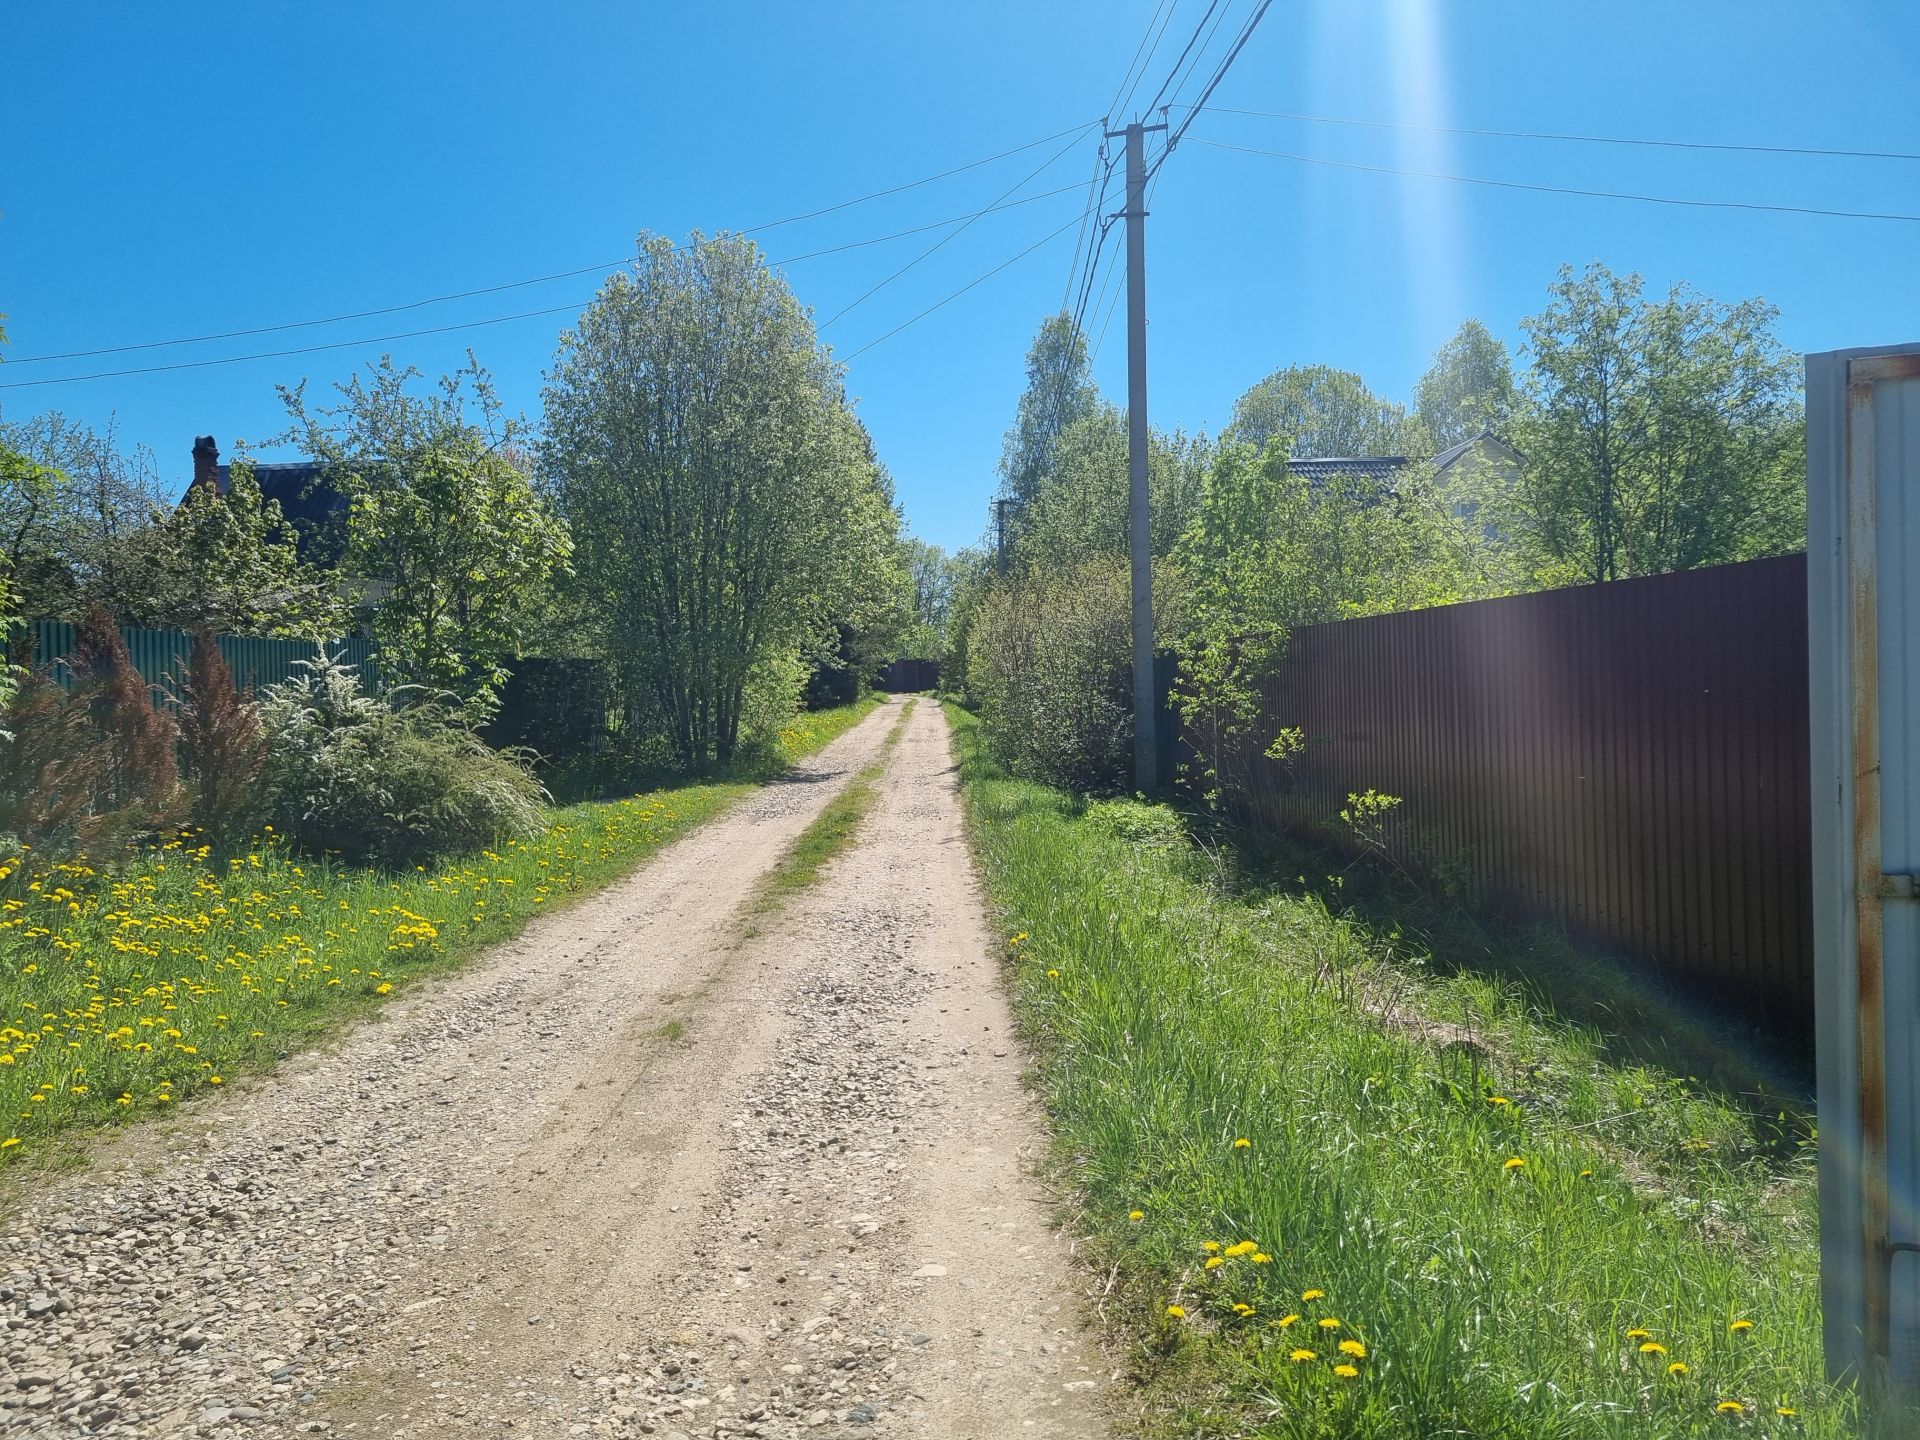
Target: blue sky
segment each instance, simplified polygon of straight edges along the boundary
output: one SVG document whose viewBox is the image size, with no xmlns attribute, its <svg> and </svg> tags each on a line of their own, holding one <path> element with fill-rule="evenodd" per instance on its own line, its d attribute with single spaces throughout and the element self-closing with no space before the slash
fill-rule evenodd
<svg viewBox="0 0 1920 1440">
<path fill-rule="evenodd" d="M 18 358 L 330 316 L 618 260 L 643 228 L 667 234 L 751 226 L 924 176 L 1090 120 L 1105 111 L 1161 0 L 956 0 L 952 3 L 122 5 L 12 1 L 0 26 L 0 301 Z M 1503 190 L 1257 157 L 1186 144 L 1169 160 L 1148 227 L 1153 421 L 1217 430 L 1239 392 L 1282 364 L 1322 362 L 1358 369 L 1377 390 L 1404 398 L 1438 346 L 1468 314 L 1511 340 L 1563 261 L 1641 271 L 1659 289 L 1684 279 L 1725 300 L 1761 294 L 1782 308 L 1781 338 L 1798 350 L 1920 339 L 1920 225 L 1666 207 Z M 1517 0 L 1279 0 L 1219 91 L 1216 104 L 1344 119 L 1920 153 L 1920 6 L 1904 3 L 1521 3 Z M 951 548 L 978 537 L 1031 332 L 1066 290 L 1073 229 L 850 363 L 849 387 L 895 476 L 912 529 Z M 1920 212 L 1920 163 L 1581 145 L 1206 114 L 1190 136 L 1332 160 L 1593 189 L 1861 210 Z M 239 364 L 0 391 L 0 416 L 59 408 L 154 449 L 164 478 L 183 484 L 193 435 L 260 440 L 282 424 L 275 383 L 336 380 L 383 350 L 437 374 L 475 347 L 511 405 L 537 417 L 541 378 L 564 314 L 421 338 Z M 591 274 L 383 316 L 225 342 L 0 368 L 0 383 L 366 338 L 585 302 L 596 286 Z M 1085 197 L 1070 192 L 985 218 L 824 332 L 847 355 L 1078 215 Z M 1065 143 L 761 236 L 773 259 L 880 236 L 979 209 Z M 787 266 L 790 283 L 823 320 L 938 238 L 936 231 Z M 1177 0 L 1137 102 L 1157 86 L 1207 3 Z M 1086 182 L 1094 160 L 1090 135 L 1020 193 Z M 1095 368 L 1109 396 L 1124 395 L 1124 317 L 1116 314 Z M 1254 0 L 1225 0 L 1230 33 Z"/>
</svg>

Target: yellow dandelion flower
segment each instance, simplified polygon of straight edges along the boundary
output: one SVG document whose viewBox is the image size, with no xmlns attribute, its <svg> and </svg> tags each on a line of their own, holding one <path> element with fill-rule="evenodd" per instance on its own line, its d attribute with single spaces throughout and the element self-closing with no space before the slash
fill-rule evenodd
<svg viewBox="0 0 1920 1440">
<path fill-rule="evenodd" d="M 1218 1242 L 1214 1241 L 1203 1242 L 1202 1248 L 1209 1253 L 1218 1252 L 1221 1248 Z"/>
<path fill-rule="evenodd" d="M 1257 1242 L 1246 1240 L 1235 1244 L 1226 1248 L 1223 1253 L 1230 1257 L 1237 1257 L 1250 1254 L 1258 1249 Z"/>
<path fill-rule="evenodd" d="M 1245 1137 L 1239 1137 L 1233 1143 L 1233 1148 L 1238 1149 L 1250 1148 L 1251 1144 L 1251 1140 Z"/>
<path fill-rule="evenodd" d="M 1326 1291 L 1319 1289 L 1310 1289 L 1303 1292 L 1301 1297 L 1303 1301 L 1312 1301 L 1324 1298 Z"/>
<path fill-rule="evenodd" d="M 1254 1307 L 1243 1302 L 1237 1303 L 1232 1307 L 1236 1314 L 1244 1318 L 1254 1315 L 1256 1312 Z"/>
<path fill-rule="evenodd" d="M 1333 1367 L 1333 1373 L 1344 1378 L 1353 1378 L 1358 1376 L 1359 1372 L 1357 1367 L 1349 1363 L 1342 1363 Z"/>
<path fill-rule="evenodd" d="M 1689 1373 L 1690 1367 L 1684 1362 L 1675 1361 L 1667 1365 L 1666 1370 L 1667 1375 L 1679 1377 Z"/>
<path fill-rule="evenodd" d="M 1717 1413 L 1744 1413 L 1745 1406 L 1737 1400 L 1722 1400 L 1715 1407 Z"/>
<path fill-rule="evenodd" d="M 17 1137 L 9 1137 L 4 1140 L 0 1140 L 0 1150 L 11 1148 L 19 1145 L 23 1142 Z"/>
<path fill-rule="evenodd" d="M 1272 1260 L 1272 1256 L 1264 1252 L 1256 1252 L 1249 1257 L 1250 1263 L 1257 1264 L 1270 1264 Z"/>
<path fill-rule="evenodd" d="M 1360 1341 L 1353 1339 L 1348 1339 L 1340 1342 L 1338 1347 L 1341 1352 L 1359 1358 L 1365 1358 L 1367 1354 L 1366 1346 Z"/>
<path fill-rule="evenodd" d="M 1503 1169 L 1509 1171 L 1524 1167 L 1527 1161 L 1520 1157 L 1511 1157 L 1504 1162 Z"/>
<path fill-rule="evenodd" d="M 1644 1329 L 1638 1328 L 1634 1328 L 1626 1331 L 1626 1338 L 1633 1339 L 1646 1339 L 1650 1338 L 1650 1332 Z"/>
<path fill-rule="evenodd" d="M 1729 1332 L 1742 1333 L 1752 1330 L 1755 1322 L 1743 1318 L 1730 1323 Z"/>
<path fill-rule="evenodd" d="M 1177 1304 L 1169 1304 L 1165 1310 L 1166 1317 L 1177 1319 L 1182 1319 L 1186 1317 L 1186 1312 L 1183 1307 Z"/>
<path fill-rule="evenodd" d="M 1790 1407 L 1776 1407 L 1775 1413 L 1780 1416 L 1792 1418 L 1797 1416 L 1797 1411 Z"/>
<path fill-rule="evenodd" d="M 1511 1100 L 1507 1097 L 1496 1095 L 1490 1095 L 1487 1102 L 1496 1106 L 1507 1106 L 1511 1104 Z"/>
<path fill-rule="evenodd" d="M 1666 1347 L 1658 1342 L 1649 1340 L 1642 1343 L 1639 1347 L 1639 1352 L 1643 1354 L 1663 1354 L 1667 1353 Z"/>
<path fill-rule="evenodd" d="M 1342 1323 L 1339 1319 L 1332 1317 L 1324 1317 L 1317 1322 L 1320 1327 L 1324 1329 L 1331 1330 L 1341 1328 Z"/>
<path fill-rule="evenodd" d="M 1296 1363 L 1303 1363 L 1312 1361 L 1318 1358 L 1317 1352 L 1304 1348 L 1296 1348 L 1290 1352 L 1289 1359 Z"/>
<path fill-rule="evenodd" d="M 374 993 L 381 995 L 389 994 L 394 989 L 390 982 L 384 982 L 376 987 Z"/>
<path fill-rule="evenodd" d="M 1296 1313 L 1290 1313 L 1270 1323 L 1276 1328 L 1286 1328 L 1298 1322 L 1302 1316 Z"/>
<path fill-rule="evenodd" d="M 1144 1218 L 1144 1211 L 1136 1209 L 1129 1212 L 1128 1219 L 1133 1222 L 1141 1222 Z"/>
<path fill-rule="evenodd" d="M 1209 1271 L 1216 1270 L 1225 1264 L 1225 1260 L 1223 1256 L 1215 1255 L 1208 1258 L 1204 1263 L 1204 1268 Z"/>
</svg>

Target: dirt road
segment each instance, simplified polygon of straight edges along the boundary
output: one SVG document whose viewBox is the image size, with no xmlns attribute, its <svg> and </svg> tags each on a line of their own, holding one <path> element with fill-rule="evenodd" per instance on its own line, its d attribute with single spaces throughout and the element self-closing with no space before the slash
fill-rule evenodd
<svg viewBox="0 0 1920 1440">
<path fill-rule="evenodd" d="M 1103 1435 L 1107 1377 L 1080 1323 L 1076 1281 L 1026 1164 L 1040 1138 L 996 974 L 1001 938 L 988 933 L 964 845 L 943 716 L 923 701 L 890 751 L 882 743 L 902 707 L 887 705 L 809 764 L 676 845 L 628 880 L 527 932 L 276 1078 L 115 1142 L 94 1167 L 0 1220 L 0 1434 L 28 1436 L 726 1436 L 863 1435 L 959 1440 Z M 740 902 L 852 772 L 885 756 L 878 800 L 854 847 L 755 935 Z"/>
</svg>

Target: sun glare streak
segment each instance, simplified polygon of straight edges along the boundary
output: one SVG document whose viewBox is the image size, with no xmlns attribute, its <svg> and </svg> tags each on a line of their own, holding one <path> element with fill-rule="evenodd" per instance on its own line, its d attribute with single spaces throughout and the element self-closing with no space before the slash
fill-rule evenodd
<svg viewBox="0 0 1920 1440">
<path fill-rule="evenodd" d="M 1399 212 L 1404 271 L 1410 296 L 1410 334 L 1436 349 L 1463 317 L 1465 287 L 1459 197 L 1441 184 L 1411 179 L 1401 186 Z M 1452 124 L 1446 78 L 1447 68 L 1440 0 L 1393 0 L 1387 19 L 1387 96 L 1395 100 L 1393 119 L 1426 127 Z M 1446 171 L 1456 161 L 1454 138 L 1428 130 L 1396 131 L 1395 162 L 1406 168 Z"/>
</svg>

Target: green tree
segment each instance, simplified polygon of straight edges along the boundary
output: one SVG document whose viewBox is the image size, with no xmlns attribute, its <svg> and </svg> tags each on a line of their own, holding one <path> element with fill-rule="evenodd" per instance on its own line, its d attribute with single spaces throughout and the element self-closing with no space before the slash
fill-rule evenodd
<svg viewBox="0 0 1920 1440">
<path fill-rule="evenodd" d="M 387 358 L 337 388 L 342 402 L 317 412 L 307 408 L 303 388 L 283 392 L 299 440 L 328 466 L 329 479 L 350 498 L 343 571 L 365 587 L 383 667 L 407 681 L 449 693 L 484 713 L 518 649 L 522 622 L 543 605 L 549 586 L 567 564 L 572 550 L 565 523 L 534 486 L 520 423 L 504 415 L 488 375 L 470 356 L 468 366 L 423 395 L 409 385 L 421 372 L 397 367 Z"/>
<path fill-rule="evenodd" d="M 351 607 L 333 574 L 300 560 L 297 546 L 276 502 L 264 500 L 249 463 L 239 460 L 229 467 L 229 488 L 224 495 L 208 485 L 191 485 L 179 505 L 128 539 L 131 570 L 137 580 L 118 608 L 122 623 L 240 635 L 265 635 L 323 640 L 337 637 L 348 626 Z"/>
<path fill-rule="evenodd" d="M 78 620 L 91 605 L 100 604 L 119 617 L 145 596 L 140 538 L 167 510 L 151 454 L 143 449 L 122 450 L 112 425 L 100 432 L 53 411 L 21 422 L 0 424 L 0 543 L 23 613 L 29 617 Z"/>
<path fill-rule="evenodd" d="M 1176 558 L 1188 588 L 1182 655 L 1182 691 L 1176 698 L 1195 733 L 1207 736 L 1207 790 L 1234 778 L 1220 771 L 1245 759 L 1238 741 L 1259 713 L 1254 681 L 1284 657 L 1292 632 L 1300 626 L 1371 614 L 1414 609 L 1476 597 L 1489 589 L 1484 539 L 1461 523 L 1433 491 L 1430 476 L 1420 467 L 1388 483 L 1357 476 L 1340 486 L 1316 486 L 1289 466 L 1286 445 L 1224 447 L 1207 475 L 1194 520 L 1182 538 Z"/>
<path fill-rule="evenodd" d="M 1295 458 L 1394 456 L 1424 457 L 1432 453 L 1433 444 L 1424 427 L 1399 404 L 1373 394 L 1358 374 L 1322 365 L 1283 367 L 1252 387 L 1235 402 L 1227 438 L 1261 449 L 1277 437 L 1287 437 Z"/>
<path fill-rule="evenodd" d="M 1019 567 L 1070 565 L 1094 555 L 1126 557 L 1129 553 L 1130 499 L 1129 443 L 1125 411 L 1101 404 L 1069 426 L 1056 438 L 1052 469 L 1029 500 L 1014 531 L 1013 556 Z M 1151 547 L 1157 557 L 1169 554 L 1194 511 L 1212 448 L 1206 438 L 1150 430 L 1148 447 Z"/>
<path fill-rule="evenodd" d="M 1517 396 L 1508 349 L 1476 319 L 1468 319 L 1436 355 L 1433 364 L 1418 382 L 1415 392 L 1415 412 L 1437 449 L 1445 449 L 1490 429 L 1500 432 L 1510 422 Z"/>
<path fill-rule="evenodd" d="M 906 581 L 906 596 L 912 618 L 900 654 L 917 658 L 940 658 L 945 654 L 948 620 L 953 608 L 956 587 L 962 580 L 962 565 L 941 547 L 912 536 L 901 537 L 900 558 Z"/>
<path fill-rule="evenodd" d="M 1068 428 L 1096 412 L 1099 394 L 1090 377 L 1090 361 L 1084 334 L 1074 325 L 1071 316 L 1063 312 L 1048 317 L 1042 324 L 1028 352 L 1026 364 L 1027 383 L 1018 403 L 1015 421 L 1005 437 L 999 470 L 1003 495 L 1021 508 L 1030 503 L 1055 473 L 1057 443 Z"/>
<path fill-rule="evenodd" d="M 1579 274 L 1563 267 L 1546 310 L 1524 322 L 1533 361 L 1526 381 L 1529 405 L 1515 437 L 1528 462 L 1513 501 L 1512 529 L 1537 553 L 1537 567 L 1546 578 L 1595 582 L 1732 561 L 1796 548 L 1804 542 L 1803 419 L 1792 358 L 1773 335 L 1777 311 L 1758 298 L 1724 306 L 1681 284 L 1660 301 L 1647 301 L 1639 275 L 1618 276 L 1597 263 Z"/>
<path fill-rule="evenodd" d="M 743 696 L 752 670 L 822 640 L 837 622 L 890 602 L 898 518 L 865 432 L 848 410 L 840 371 L 817 341 L 806 313 L 751 241 L 695 235 L 686 247 L 644 235 L 630 270 L 613 276 L 561 341 L 546 391 L 542 465 L 572 526 L 583 587 L 600 608 L 633 687 L 651 698 L 680 757 L 691 762 L 731 757 L 740 735 Z"/>
</svg>

